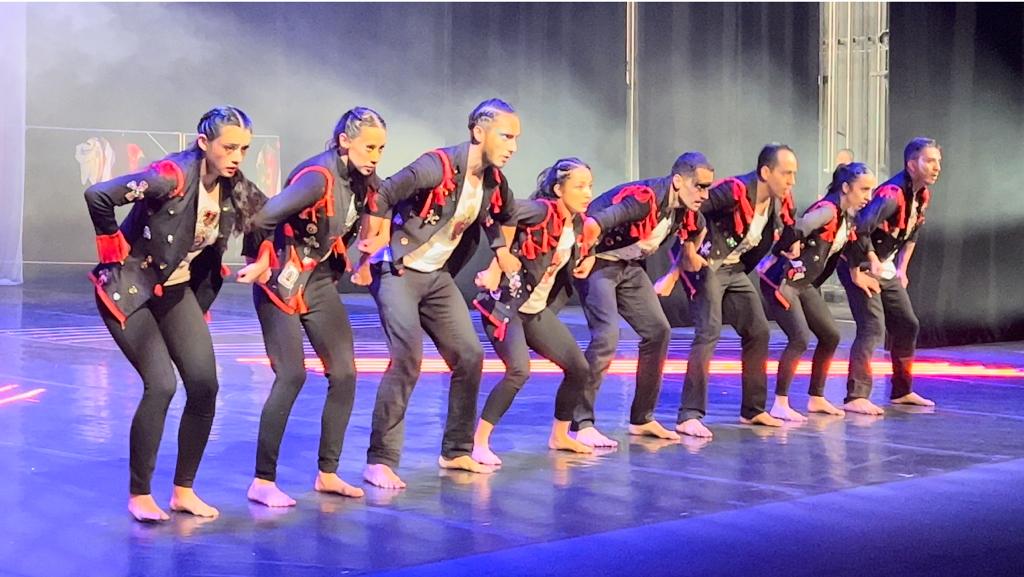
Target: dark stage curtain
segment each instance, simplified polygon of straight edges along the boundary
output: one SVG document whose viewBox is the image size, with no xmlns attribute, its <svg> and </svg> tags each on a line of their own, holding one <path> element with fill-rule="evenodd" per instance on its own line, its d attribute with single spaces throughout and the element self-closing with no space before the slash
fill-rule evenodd
<svg viewBox="0 0 1024 577">
<path fill-rule="evenodd" d="M 920 135 L 937 139 L 943 150 L 943 172 L 933 189 L 932 202 L 910 268 L 910 294 L 921 321 L 920 346 L 936 346 L 1024 339 L 1024 299 L 1019 288 L 1024 284 L 1024 203 L 1020 190 L 1020 171 L 1024 161 L 1024 7 L 1020 4 L 927 4 L 891 3 L 891 134 L 892 166 L 902 166 L 902 147 L 908 139 Z"/>
<path fill-rule="evenodd" d="M 667 174 L 675 158 L 684 151 L 698 149 L 708 155 L 719 178 L 753 171 L 760 148 L 771 140 L 788 143 L 796 150 L 801 166 L 795 193 L 799 210 L 816 198 L 818 61 L 819 9 L 816 3 L 780 4 L 642 3 L 639 8 L 639 38 L 638 63 L 640 156 L 640 173 L 643 178 Z M 679 287 L 662 304 L 673 326 L 690 325 L 686 298 Z M 656 278 L 668 269 L 666 249 L 648 260 L 648 272 Z"/>
</svg>

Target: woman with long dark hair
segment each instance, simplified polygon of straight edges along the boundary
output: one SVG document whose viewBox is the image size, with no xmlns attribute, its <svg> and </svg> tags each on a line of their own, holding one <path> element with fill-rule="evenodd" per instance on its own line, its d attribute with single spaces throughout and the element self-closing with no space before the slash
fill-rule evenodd
<svg viewBox="0 0 1024 577">
<path fill-rule="evenodd" d="M 353 335 L 348 315 L 335 287 L 339 276 L 350 269 L 347 248 L 359 231 L 359 218 L 365 204 L 372 201 L 380 182 L 375 172 L 386 143 L 386 123 L 375 110 L 358 106 L 346 112 L 337 123 L 327 150 L 300 163 L 288 177 L 287 186 L 256 214 L 252 245 L 260 244 L 258 259 L 238 273 L 239 282 L 257 282 L 253 296 L 266 347 L 276 378 L 261 415 L 255 475 L 247 493 L 250 500 L 272 507 L 291 507 L 297 502 L 276 486 L 276 470 L 279 451 L 289 414 L 306 378 L 302 334 L 304 330 L 321 361 L 329 384 L 323 410 L 317 475 L 314 490 L 351 497 L 361 497 L 364 490 L 347 484 L 336 474 L 345 433 L 354 401 L 356 376 Z"/>
<path fill-rule="evenodd" d="M 760 286 L 771 314 L 788 338 L 787 346 L 780 357 L 776 382 L 776 396 L 770 415 L 785 420 L 802 422 L 807 418 L 790 407 L 788 392 L 801 356 L 808 348 L 810 334 L 814 334 L 817 340 L 810 378 L 808 412 L 844 416 L 844 411 L 831 404 L 823 395 L 830 364 L 840 341 L 840 335 L 819 288 L 834 271 L 847 243 L 856 238 L 854 218 L 870 199 L 876 179 L 869 167 L 862 163 L 854 162 L 837 167 L 825 196 L 807 209 L 794 225 L 785 228 L 779 240 L 759 265 Z M 858 273 L 858 282 L 869 288 L 874 279 Z"/>
<path fill-rule="evenodd" d="M 150 486 L 168 407 L 176 389 L 175 365 L 181 375 L 187 397 L 178 432 L 178 454 L 170 509 L 204 517 L 216 517 L 219 511 L 198 498 L 192 486 L 212 428 L 218 384 L 212 339 L 204 318 L 229 271 L 221 263 L 230 236 L 249 232 L 252 216 L 267 200 L 257 187 L 243 176 L 239 169 L 252 140 L 252 121 L 238 108 L 223 105 L 204 114 L 197 127 L 198 138 L 189 149 L 171 154 L 142 171 L 95 184 L 84 192 L 95 231 L 100 263 L 90 275 L 96 288 L 96 302 L 103 321 L 117 344 L 142 378 L 144 390 L 130 428 L 130 512 L 138 521 L 161 521 L 169 518 L 152 497 Z M 114 207 L 134 204 L 126 218 L 118 226 Z"/>
<path fill-rule="evenodd" d="M 537 189 L 530 200 L 516 200 L 516 226 L 511 251 L 522 261 L 522 270 L 510 276 L 503 275 L 495 258 L 489 268 L 477 275 L 477 285 L 484 289 L 472 303 L 480 312 L 484 331 L 506 367 L 505 375 L 488 396 L 475 432 L 473 459 L 482 463 L 497 466 L 502 461 L 490 448 L 489 442 L 492 431 L 530 375 L 530 348 L 559 366 L 565 374 L 556 394 L 554 418 L 548 444 L 551 449 L 588 453 L 593 449 L 569 436 L 569 430 L 578 399 L 590 376 L 590 367 L 568 328 L 557 318 L 557 311 L 571 295 L 571 275 L 580 257 L 578 238 L 582 231 L 582 216 L 591 200 L 593 178 L 589 166 L 577 158 L 563 158 L 539 174 Z"/>
</svg>

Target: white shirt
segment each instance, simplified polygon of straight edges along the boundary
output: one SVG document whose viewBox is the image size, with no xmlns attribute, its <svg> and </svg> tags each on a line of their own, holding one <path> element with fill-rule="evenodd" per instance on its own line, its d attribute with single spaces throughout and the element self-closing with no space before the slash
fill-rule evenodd
<svg viewBox="0 0 1024 577">
<path fill-rule="evenodd" d="M 470 183 L 468 176 L 464 181 L 462 190 L 454 215 L 443 228 L 434 234 L 428 241 L 404 257 L 404 263 L 406 267 L 421 272 L 431 272 L 441 269 L 447 261 L 460 241 L 465 230 L 472 227 L 478 217 L 483 198 L 482 179 L 475 188 Z"/>
<path fill-rule="evenodd" d="M 530 314 L 540 313 L 547 305 L 547 300 L 554 283 L 556 274 L 568 264 L 576 239 L 571 221 L 567 221 L 564 226 L 553 258 L 554 262 L 548 269 L 541 280 L 536 286 L 527 301 L 520 307 L 519 312 Z"/>
<path fill-rule="evenodd" d="M 188 282 L 190 278 L 190 262 L 204 249 L 217 241 L 219 233 L 220 199 L 220 189 L 219 180 L 212 190 L 208 191 L 202 183 L 202 178 L 205 173 L 205 162 L 201 162 L 197 215 L 193 241 L 191 249 L 163 285 L 170 286 Z"/>
<path fill-rule="evenodd" d="M 844 218 L 836 233 L 836 235 L 833 241 L 827 258 L 829 258 L 841 251 L 846 244 L 848 239 L 848 227 L 847 220 L 849 219 Z"/>
<path fill-rule="evenodd" d="M 771 203 L 766 204 L 762 213 L 755 213 L 749 227 L 748 232 L 744 238 L 740 243 L 722 262 L 723 265 L 731 265 L 739 262 L 741 256 L 756 246 L 761 242 L 763 232 L 768 220 L 768 209 Z"/>
<path fill-rule="evenodd" d="M 670 215 L 668 218 L 663 218 L 652 231 L 649 237 L 645 240 L 641 240 L 631 245 L 617 249 L 599 253 L 596 257 L 613 261 L 626 260 L 637 260 L 645 258 L 655 252 L 667 236 L 672 223 L 672 219 Z"/>
<path fill-rule="evenodd" d="M 356 210 L 354 197 L 352 197 L 345 215 L 344 226 L 341 232 L 343 237 L 352 227 L 358 219 L 359 217 L 358 211 Z M 333 255 L 333 251 L 329 251 L 321 258 L 320 262 L 324 262 Z M 380 261 L 372 261 L 376 263 Z"/>
<path fill-rule="evenodd" d="M 881 277 L 886 280 L 891 280 L 897 276 L 897 271 L 895 261 L 899 251 L 894 251 L 887 259 L 882 262 Z M 907 227 L 906 237 L 909 237 L 915 228 L 918 216 L 917 212 L 918 206 L 917 197 L 915 194 L 911 203 L 908 219 L 906 223 Z M 899 235 L 899 230 L 894 230 L 894 236 Z"/>
</svg>

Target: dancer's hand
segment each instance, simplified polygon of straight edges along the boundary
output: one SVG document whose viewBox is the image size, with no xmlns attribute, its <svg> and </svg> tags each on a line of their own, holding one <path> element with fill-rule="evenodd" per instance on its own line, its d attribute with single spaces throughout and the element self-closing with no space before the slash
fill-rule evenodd
<svg viewBox="0 0 1024 577">
<path fill-rule="evenodd" d="M 493 267 L 489 267 L 477 273 L 474 280 L 476 286 L 487 291 L 496 291 L 498 288 L 501 280 L 502 272 L 500 268 Z"/>
<path fill-rule="evenodd" d="M 589 251 L 597 242 L 601 233 L 601 228 L 597 221 L 590 217 L 585 219 L 583 226 L 581 244 L 585 251 Z"/>
<path fill-rule="evenodd" d="M 371 256 L 377 253 L 388 245 L 390 241 L 390 236 L 386 234 L 378 234 L 378 235 L 366 238 L 358 241 L 357 248 L 360 252 Z"/>
<path fill-rule="evenodd" d="M 668 272 L 657 280 L 654 285 L 655 293 L 660 297 L 666 297 L 670 296 L 679 277 L 679 270 L 675 269 Z"/>
<path fill-rule="evenodd" d="M 501 271 L 510 276 L 518 271 L 523 267 L 519 259 L 509 251 L 507 247 L 501 247 L 496 252 L 496 258 Z"/>
<path fill-rule="evenodd" d="M 693 243 L 687 242 L 682 243 L 683 248 L 679 266 L 686 272 L 697 272 L 710 265 L 706 259 L 698 254 L 696 247 Z"/>
<path fill-rule="evenodd" d="M 589 256 L 580 260 L 576 267 L 573 269 L 572 273 L 575 278 L 583 279 L 588 277 L 596 261 L 596 256 Z"/>
<path fill-rule="evenodd" d="M 350 277 L 350 281 L 357 286 L 369 286 L 372 281 L 372 272 L 371 274 L 369 259 L 364 257 L 359 262 L 355 270 Z"/>
<path fill-rule="evenodd" d="M 260 284 L 264 284 L 269 281 L 271 274 L 269 263 L 267 258 L 262 258 L 256 260 L 239 270 L 236 276 L 236 281 L 245 284 L 251 284 L 255 282 Z"/>
<path fill-rule="evenodd" d="M 909 282 L 908 270 L 901 268 L 897 270 L 897 277 L 904 289 L 908 288 Z"/>
<path fill-rule="evenodd" d="M 879 281 L 874 277 L 856 268 L 851 268 L 851 279 L 854 285 L 862 289 L 870 299 L 873 295 L 881 292 Z"/>
</svg>

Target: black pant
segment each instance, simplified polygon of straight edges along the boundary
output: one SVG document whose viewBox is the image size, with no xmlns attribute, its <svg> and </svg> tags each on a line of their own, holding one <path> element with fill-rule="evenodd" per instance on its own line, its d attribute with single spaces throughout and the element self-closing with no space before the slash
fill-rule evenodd
<svg viewBox="0 0 1024 577">
<path fill-rule="evenodd" d="M 810 396 L 823 396 L 830 365 L 840 341 L 839 332 L 819 288 L 809 285 L 799 289 L 784 283 L 779 291 L 791 306 L 787 310 L 775 296 L 773 287 L 761 279 L 761 287 L 773 318 L 788 337 L 788 343 L 779 360 L 775 392 L 779 396 L 787 396 L 800 359 L 809 346 L 810 334 L 814 334 L 817 340 L 813 360 L 808 392 Z"/>
<path fill-rule="evenodd" d="M 581 396 L 581 401 L 575 412 L 573 428 L 577 430 L 594 426 L 595 419 L 594 406 L 599 389 L 616 351 L 619 337 L 619 314 L 640 336 L 635 396 L 630 411 L 630 424 L 642 425 L 652 421 L 661 387 L 664 365 L 671 336 L 671 328 L 659 302 L 650 280 L 640 263 L 635 261 L 611 261 L 598 258 L 589 276 L 576 282 L 581 302 L 591 333 L 591 339 L 585 354 L 591 370 L 591 380 Z"/>
<path fill-rule="evenodd" d="M 891 349 L 890 353 L 893 370 L 890 398 L 896 399 L 912 392 L 912 366 L 915 353 L 919 324 L 907 292 L 898 279 L 879 279 L 882 292 L 869 298 L 862 289 L 853 284 L 847 264 L 841 261 L 837 269 L 838 275 L 846 291 L 851 311 L 857 326 L 855 339 L 851 347 L 847 402 L 859 398 L 869 398 L 873 379 L 871 361 L 874 352 L 881 343 L 887 330 L 891 338 Z"/>
<path fill-rule="evenodd" d="M 309 312 L 293 315 L 287 314 L 274 305 L 261 287 L 254 286 L 254 302 L 262 330 L 266 350 L 276 378 L 261 414 L 255 473 L 256 477 L 270 481 L 276 481 L 276 469 L 280 446 L 291 409 L 306 379 L 302 332 L 303 328 L 313 348 L 323 364 L 328 386 L 321 419 L 321 433 L 318 454 L 318 468 L 323 473 L 336 473 L 345 434 L 354 402 L 356 377 L 352 328 L 346 310 L 338 295 L 329 265 L 321 262 L 308 281 L 304 295 Z"/>
<path fill-rule="evenodd" d="M 564 376 L 556 394 L 554 417 L 560 421 L 571 421 L 582 390 L 589 380 L 590 372 L 587 361 L 569 330 L 550 309 L 546 308 L 535 314 L 520 313 L 510 318 L 503 342 L 494 338 L 495 326 L 485 320 L 480 319 L 485 331 L 496 352 L 506 366 L 505 374 L 488 396 L 481 415 L 482 419 L 495 426 L 506 412 L 530 375 L 530 347 L 562 369 Z"/>
<path fill-rule="evenodd" d="M 201 309 L 191 289 L 186 283 L 164 288 L 163 297 L 154 297 L 126 320 L 124 329 L 97 297 L 97 305 L 102 319 L 116 343 L 142 378 L 144 389 L 132 422 L 130 433 L 130 493 L 134 495 L 148 495 L 168 408 L 176 389 L 175 365 L 181 375 L 187 397 L 178 431 L 178 452 L 174 484 L 183 487 L 192 487 L 212 427 L 218 385 L 212 339 Z"/>
<path fill-rule="evenodd" d="M 422 359 L 422 341 L 424 331 L 428 334 L 451 370 L 447 417 L 441 453 L 447 460 L 472 454 L 477 400 L 483 365 L 483 351 L 475 331 L 465 302 L 450 274 L 446 270 L 424 273 L 406 268 L 401 276 L 394 274 L 389 263 L 376 264 L 370 290 L 376 302 L 389 345 L 390 361 L 379 385 L 372 421 L 371 439 L 367 454 L 367 464 L 383 464 L 393 468 L 398 467 L 404 436 L 405 415 L 410 396 L 419 378 Z"/>
<path fill-rule="evenodd" d="M 767 381 L 766 368 L 770 331 L 760 298 L 741 264 L 722 266 L 714 271 L 706 268 L 691 306 L 691 312 L 695 326 L 695 335 L 688 360 L 687 371 L 682 392 L 682 400 L 677 419 L 679 423 L 692 419 L 702 419 L 706 413 L 710 363 L 719 339 L 724 317 L 729 319 L 741 338 L 742 350 L 742 389 L 741 416 L 750 419 L 764 412 L 767 393 Z"/>
</svg>

